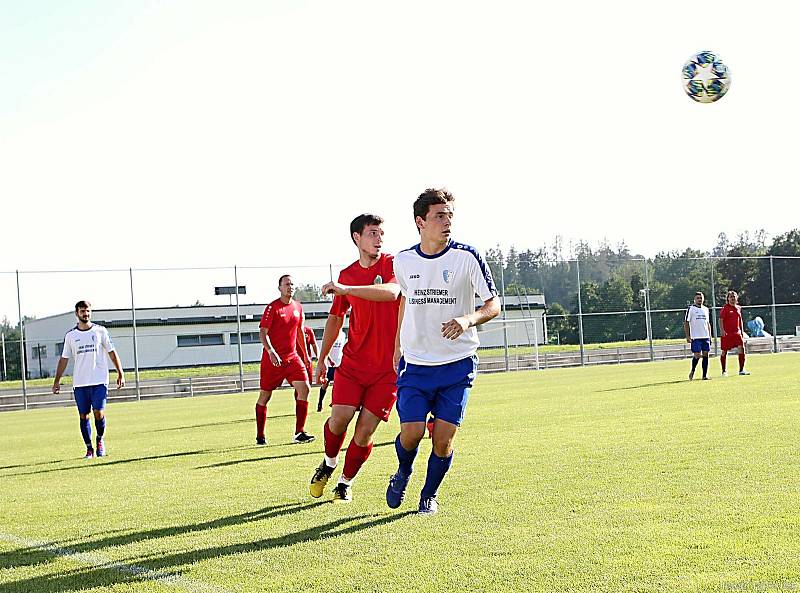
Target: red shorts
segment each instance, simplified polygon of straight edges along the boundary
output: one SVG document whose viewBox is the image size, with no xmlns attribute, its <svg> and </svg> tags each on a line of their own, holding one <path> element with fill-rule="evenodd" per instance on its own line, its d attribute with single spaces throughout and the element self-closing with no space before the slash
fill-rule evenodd
<svg viewBox="0 0 800 593">
<path fill-rule="evenodd" d="M 727 334 L 721 337 L 721 350 L 726 351 L 739 347 L 739 348 L 743 347 L 743 339 L 741 335 L 737 334 Z"/>
<path fill-rule="evenodd" d="M 341 366 L 337 367 L 335 385 L 333 389 L 331 405 L 343 405 L 366 409 L 383 421 L 388 421 L 392 409 L 397 399 L 397 375 L 395 371 L 370 372 L 359 369 L 347 364 L 346 359 Z"/>
<path fill-rule="evenodd" d="M 264 351 L 261 362 L 260 373 L 260 389 L 266 391 L 272 391 L 276 389 L 283 383 L 284 379 L 291 383 L 297 381 L 307 382 L 308 378 L 305 367 L 301 359 L 297 356 L 291 356 L 287 359 L 282 361 L 281 365 L 277 367 L 272 363 L 267 352 Z"/>
</svg>

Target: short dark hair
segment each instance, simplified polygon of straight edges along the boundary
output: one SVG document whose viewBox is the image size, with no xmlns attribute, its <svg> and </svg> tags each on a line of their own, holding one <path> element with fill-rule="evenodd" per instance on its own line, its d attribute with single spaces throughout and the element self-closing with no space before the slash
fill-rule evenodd
<svg viewBox="0 0 800 593">
<path fill-rule="evenodd" d="M 369 225 L 380 225 L 384 223 L 384 219 L 377 215 L 367 213 L 363 213 L 353 219 L 350 224 L 350 236 L 354 243 L 353 234 L 355 233 L 362 234 L 365 227 Z"/>
<path fill-rule="evenodd" d="M 83 300 L 79 300 L 75 305 L 75 311 L 76 313 L 79 309 L 86 308 L 91 308 L 91 304 L 89 301 Z"/>
<path fill-rule="evenodd" d="M 418 197 L 413 206 L 414 221 L 418 216 L 425 219 L 431 205 L 440 204 L 447 204 L 452 202 L 456 199 L 450 192 L 443 188 L 438 189 L 428 188 Z"/>
<path fill-rule="evenodd" d="M 699 296 L 698 295 L 704 298 L 704 294 L 700 291 L 697 291 L 695 294 L 695 296 Z"/>
<path fill-rule="evenodd" d="M 285 274 L 281 276 L 280 276 L 278 284 L 278 286 L 280 286 L 284 278 L 292 277 L 291 276 L 291 274 Z"/>
</svg>

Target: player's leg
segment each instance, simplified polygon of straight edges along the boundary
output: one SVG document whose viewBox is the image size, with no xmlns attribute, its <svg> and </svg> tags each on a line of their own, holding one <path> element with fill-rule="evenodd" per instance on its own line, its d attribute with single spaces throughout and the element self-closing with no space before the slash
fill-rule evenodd
<svg viewBox="0 0 800 593">
<path fill-rule="evenodd" d="M 691 363 L 691 369 L 688 377 L 689 381 L 693 379 L 696 369 L 696 368 L 701 356 L 701 351 L 700 340 L 692 340 L 691 345 L 691 350 L 693 355 Z"/>
<path fill-rule="evenodd" d="M 708 380 L 708 375 L 707 377 L 709 363 L 710 343 L 710 339 L 702 340 L 701 346 L 702 366 L 702 380 Z"/>
<path fill-rule="evenodd" d="M 295 408 L 296 421 L 293 442 L 299 444 L 309 443 L 316 439 L 305 431 L 305 426 L 308 414 L 308 397 L 310 390 L 309 381 L 305 365 L 299 357 L 295 356 L 284 362 L 285 370 L 285 378 L 294 388 L 296 393 Z"/>
<path fill-rule="evenodd" d="M 95 452 L 92 443 L 91 424 L 90 420 L 91 410 L 91 395 L 90 388 L 86 387 L 73 387 L 73 394 L 79 414 L 80 430 L 86 449 L 85 459 L 94 458 Z"/>
<path fill-rule="evenodd" d="M 259 392 L 259 396 L 256 403 L 255 410 L 257 428 L 256 441 L 257 445 L 266 445 L 265 431 L 265 427 L 267 415 L 267 405 L 271 398 L 272 394 L 272 390 L 267 390 L 262 388 Z"/>
<path fill-rule="evenodd" d="M 745 370 L 746 354 L 746 349 L 744 341 L 740 335 L 739 339 L 738 350 L 739 375 L 749 375 L 750 373 Z"/>
<path fill-rule="evenodd" d="M 429 458 L 425 482 L 420 497 L 419 512 L 423 514 L 435 514 L 438 509 L 437 494 L 442 481 L 452 465 L 454 455 L 453 444 L 457 430 L 463 421 L 471 387 L 477 372 L 477 357 L 470 357 L 441 367 L 437 375 L 445 385 L 440 385 L 434 405 L 433 412 L 436 419 L 433 434 L 433 447 Z"/>
<path fill-rule="evenodd" d="M 281 385 L 285 377 L 284 365 L 278 366 L 273 365 L 271 361 L 265 352 L 262 358 L 260 369 L 260 389 L 255 408 L 256 426 L 256 443 L 259 445 L 266 445 L 265 428 L 267 416 L 267 406 L 272 396 L 272 392 Z"/>
<path fill-rule="evenodd" d="M 106 421 L 104 411 L 106 404 L 108 391 L 107 386 L 102 384 L 93 387 L 91 394 L 92 400 L 92 405 L 95 423 L 96 433 L 96 456 L 101 457 L 106 456 L 106 449 L 104 440 L 104 436 L 106 427 Z"/>
<path fill-rule="evenodd" d="M 720 358 L 721 369 L 722 375 L 723 377 L 727 377 L 726 365 L 727 361 L 727 352 L 729 352 L 725 349 L 721 349 Z"/>
<path fill-rule="evenodd" d="M 324 425 L 324 457 L 312 477 L 309 489 L 312 497 L 317 498 L 321 497 L 329 479 L 338 464 L 338 457 L 345 439 L 348 426 L 358 408 L 354 406 L 334 404 L 331 409 L 331 415 Z"/>
</svg>

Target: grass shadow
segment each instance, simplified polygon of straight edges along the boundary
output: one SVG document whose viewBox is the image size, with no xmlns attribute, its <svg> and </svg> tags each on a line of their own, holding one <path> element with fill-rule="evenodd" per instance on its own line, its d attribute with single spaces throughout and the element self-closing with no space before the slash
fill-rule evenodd
<svg viewBox="0 0 800 593">
<path fill-rule="evenodd" d="M 241 419 L 225 421 L 182 426 L 144 431 L 140 431 L 139 434 L 168 432 L 210 427 L 247 423 L 251 423 L 255 424 L 255 419 L 250 417 Z M 295 417 L 295 414 L 291 414 L 286 414 L 271 416 L 270 415 L 269 420 L 282 418 Z"/>
<path fill-rule="evenodd" d="M 620 391 L 638 389 L 642 388 L 655 387 L 667 385 L 687 383 L 689 379 L 682 379 L 678 380 L 648 383 L 609 389 L 597 390 L 596 389 L 595 393 L 602 393 Z"/>
</svg>

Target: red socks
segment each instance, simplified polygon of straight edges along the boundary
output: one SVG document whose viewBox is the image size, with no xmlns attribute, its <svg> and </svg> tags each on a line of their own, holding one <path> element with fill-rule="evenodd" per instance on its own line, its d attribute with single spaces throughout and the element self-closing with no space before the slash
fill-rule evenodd
<svg viewBox="0 0 800 593">
<path fill-rule="evenodd" d="M 336 458 L 340 452 L 346 436 L 346 432 L 340 435 L 333 434 L 329 427 L 329 423 L 327 420 L 324 425 L 324 435 L 325 455 L 330 458 Z"/>
<path fill-rule="evenodd" d="M 296 413 L 296 425 L 295 434 L 302 432 L 304 432 L 308 413 L 308 401 L 298 400 L 297 399 L 295 403 Z"/>
<path fill-rule="evenodd" d="M 739 355 L 738 353 L 739 365 L 739 370 L 740 372 L 744 370 L 745 362 L 745 352 L 744 352 L 740 350 Z"/>
<path fill-rule="evenodd" d="M 353 480 L 362 466 L 369 457 L 373 447 L 373 442 L 364 447 L 357 445 L 353 439 L 349 444 L 346 452 L 344 468 L 342 472 L 342 477 L 347 480 Z"/>
<path fill-rule="evenodd" d="M 265 425 L 266 421 L 267 413 L 267 405 L 262 405 L 256 404 L 255 409 L 257 428 L 257 438 L 264 438 Z"/>
</svg>

